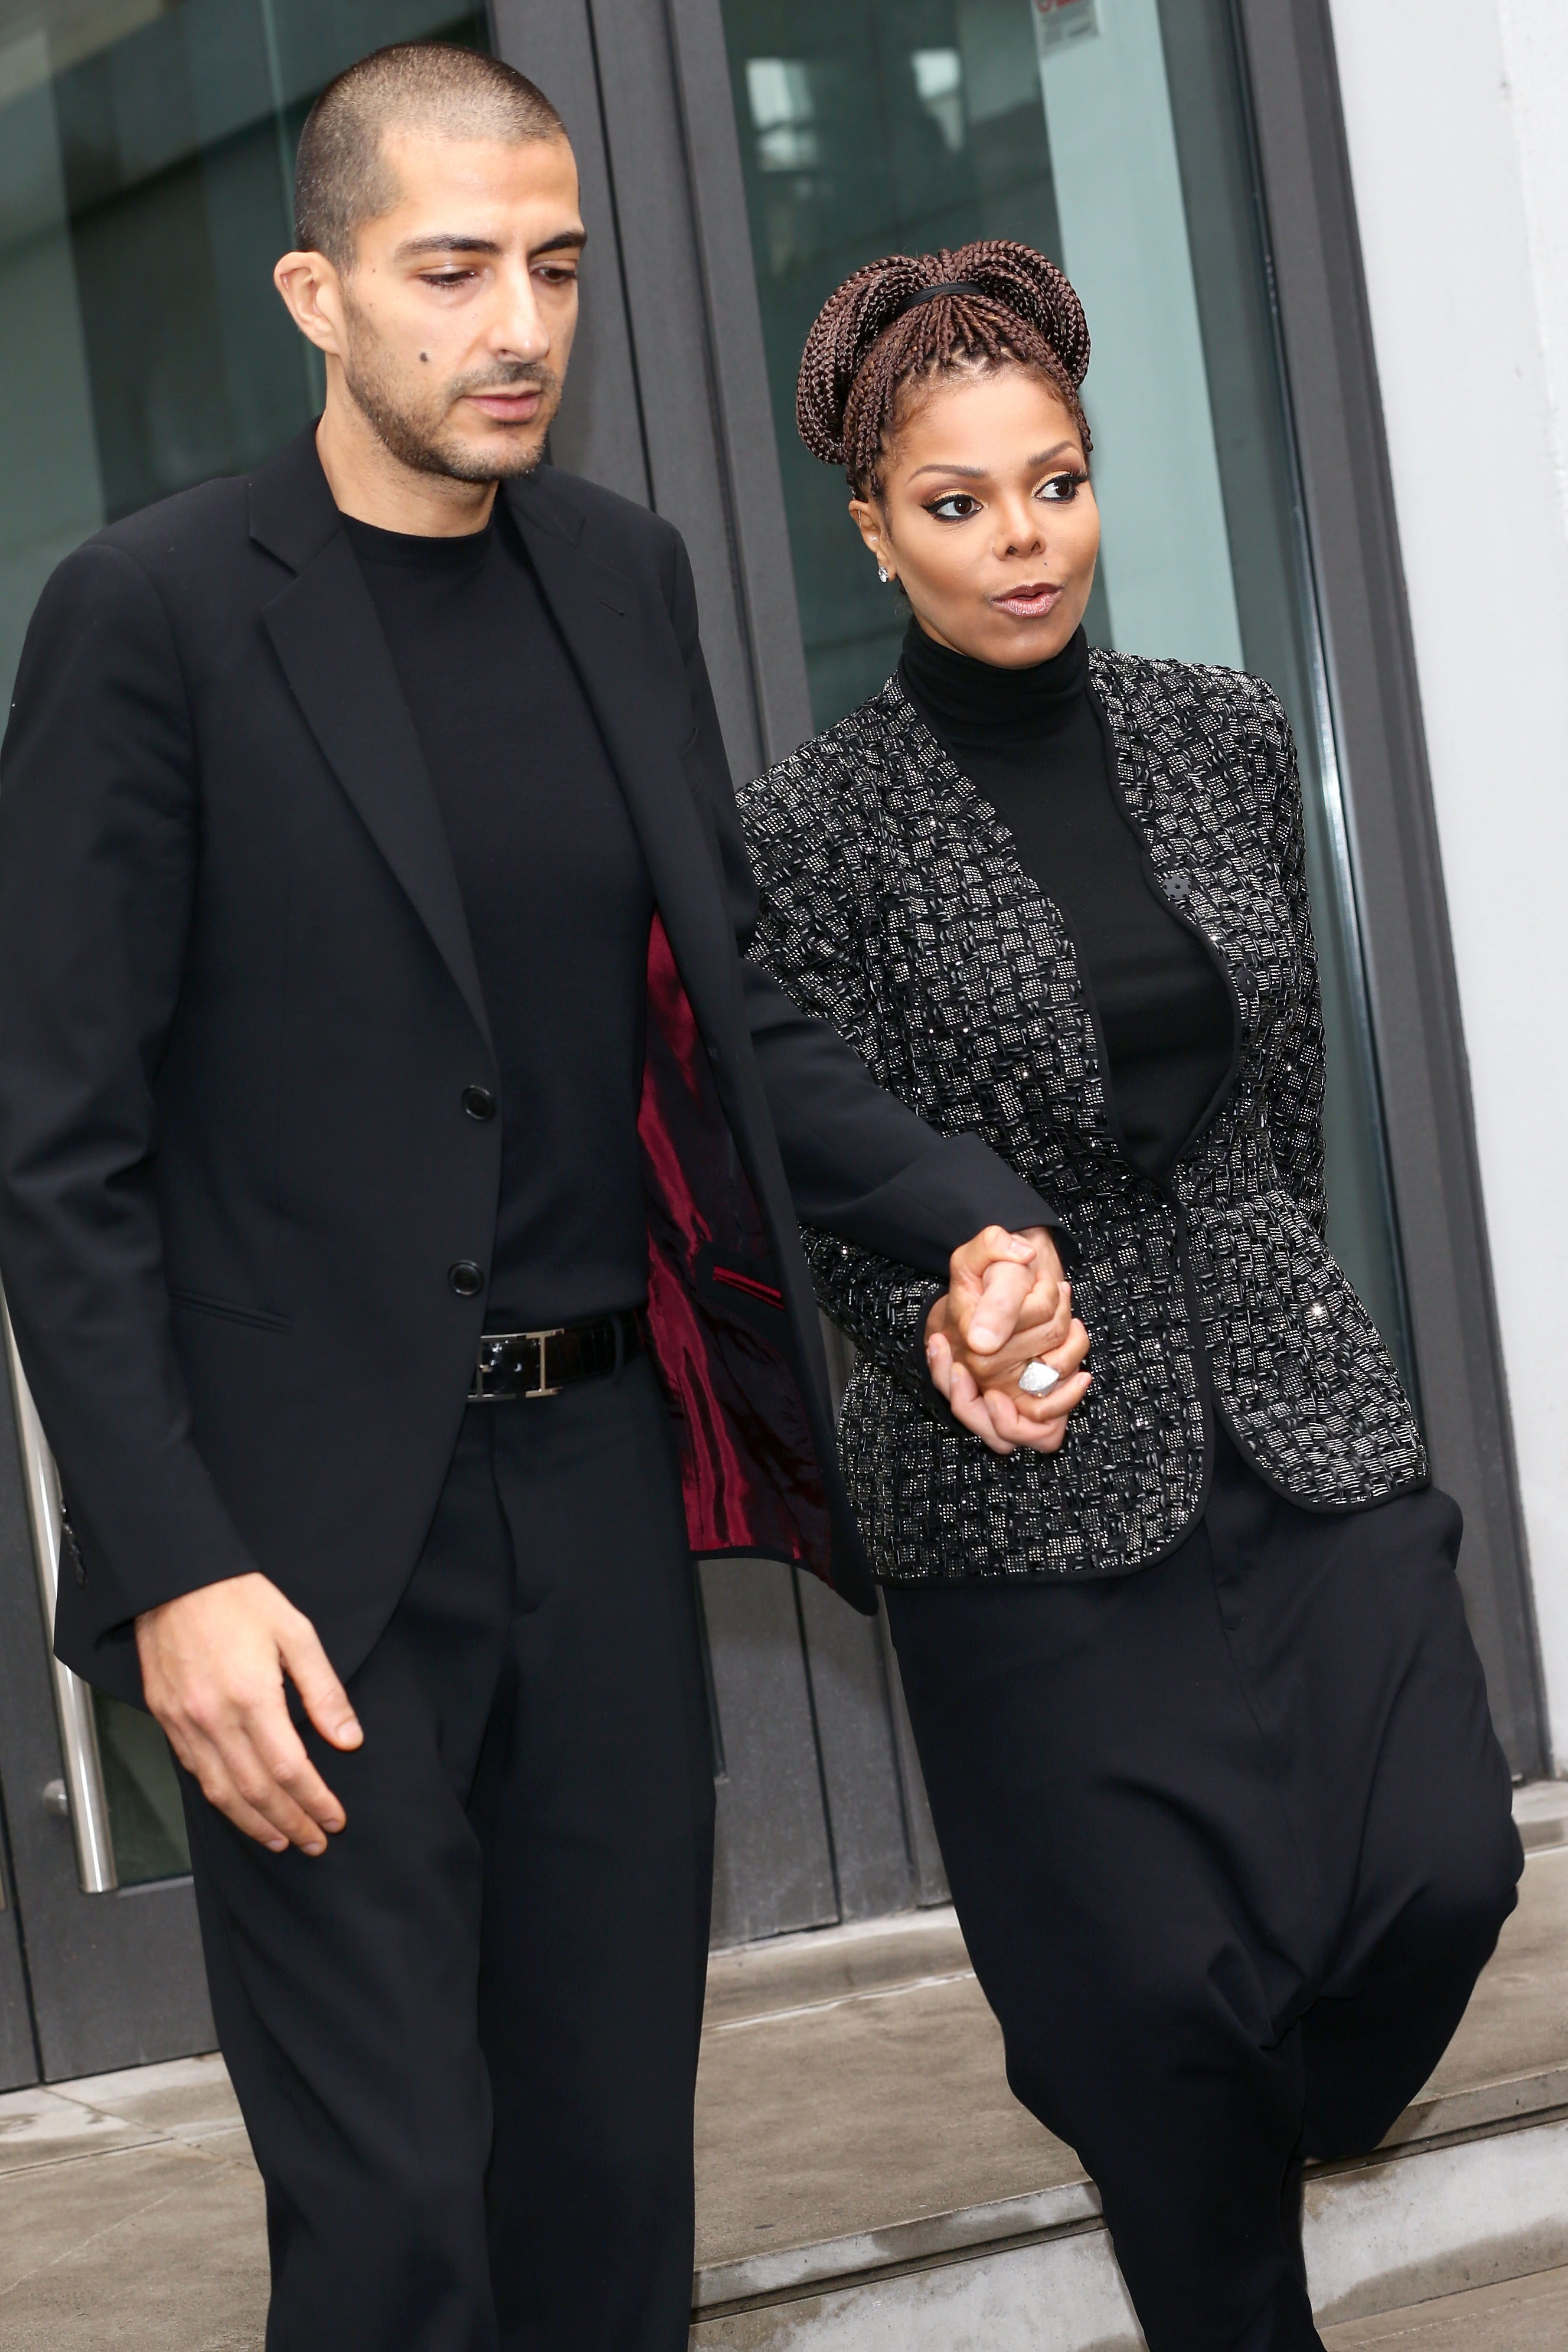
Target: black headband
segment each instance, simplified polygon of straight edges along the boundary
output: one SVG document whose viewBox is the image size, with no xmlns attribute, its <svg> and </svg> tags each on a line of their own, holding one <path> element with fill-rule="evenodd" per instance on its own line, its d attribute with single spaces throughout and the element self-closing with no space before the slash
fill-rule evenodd
<svg viewBox="0 0 1568 2352">
<path fill-rule="evenodd" d="M 890 325 L 913 310 L 941 297 L 951 296 L 968 296 L 989 299 L 985 289 L 971 281 L 951 281 L 931 285 L 909 296 L 895 308 L 885 323 Z"/>
</svg>

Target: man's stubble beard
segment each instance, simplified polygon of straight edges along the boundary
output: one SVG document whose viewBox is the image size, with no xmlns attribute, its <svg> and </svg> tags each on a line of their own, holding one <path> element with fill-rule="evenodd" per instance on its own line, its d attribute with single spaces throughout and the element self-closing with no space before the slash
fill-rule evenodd
<svg viewBox="0 0 1568 2352">
<path fill-rule="evenodd" d="M 388 360 L 385 346 L 370 330 L 355 306 L 348 304 L 349 348 L 344 362 L 344 383 L 352 399 L 392 457 L 413 470 L 461 481 L 480 483 L 527 476 L 542 461 L 546 434 L 559 404 L 561 387 L 559 377 L 542 362 L 505 364 L 455 378 L 423 403 L 412 403 Z M 538 384 L 543 394 L 541 408 L 527 428 L 528 442 L 519 440 L 501 454 L 476 451 L 444 426 L 456 399 L 476 393 L 514 391 L 522 384 Z"/>
</svg>

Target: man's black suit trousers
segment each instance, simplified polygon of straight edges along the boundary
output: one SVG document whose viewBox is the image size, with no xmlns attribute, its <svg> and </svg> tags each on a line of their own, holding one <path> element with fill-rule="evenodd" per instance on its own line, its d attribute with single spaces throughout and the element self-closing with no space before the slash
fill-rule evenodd
<svg viewBox="0 0 1568 2352">
<path fill-rule="evenodd" d="M 267 2352 L 680 2352 L 687 2342 L 692 2265 L 692 2106 L 708 1924 L 715 1794 L 693 1584 L 666 1406 L 645 1357 L 620 1374 L 536 1401 L 470 1407 L 424 1550 L 395 1615 L 350 1686 L 365 1744 L 345 1757 L 309 1734 L 312 1756 L 346 1808 L 347 1825 L 320 1859 L 272 1854 L 237 1832 L 185 1784 L 197 1895 L 217 2027 L 266 2185 L 274 2285 Z"/>
</svg>

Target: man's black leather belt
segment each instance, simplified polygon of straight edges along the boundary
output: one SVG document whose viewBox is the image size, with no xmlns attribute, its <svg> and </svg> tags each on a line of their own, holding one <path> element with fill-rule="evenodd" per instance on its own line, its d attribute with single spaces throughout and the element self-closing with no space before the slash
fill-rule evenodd
<svg viewBox="0 0 1568 2352">
<path fill-rule="evenodd" d="M 638 1311 L 622 1311 L 591 1321 L 542 1330 L 484 1334 L 480 1342 L 468 1402 L 496 1402 L 549 1397 L 570 1383 L 607 1375 L 643 1350 L 643 1318 Z"/>
</svg>

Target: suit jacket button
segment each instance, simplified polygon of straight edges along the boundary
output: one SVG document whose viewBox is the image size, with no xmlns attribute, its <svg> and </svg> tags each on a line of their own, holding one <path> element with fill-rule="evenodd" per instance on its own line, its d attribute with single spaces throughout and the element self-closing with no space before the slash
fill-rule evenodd
<svg viewBox="0 0 1568 2352">
<path fill-rule="evenodd" d="M 495 1117 L 497 1107 L 496 1097 L 487 1088 L 476 1085 L 471 1085 L 464 1089 L 461 1099 L 464 1110 L 471 1118 L 480 1122 L 487 1122 Z"/>
<path fill-rule="evenodd" d="M 477 1296 L 485 1287 L 485 1276 L 482 1268 L 473 1261 L 462 1260 L 455 1263 L 449 1268 L 448 1278 L 450 1288 L 460 1297 L 468 1298 Z"/>
</svg>

